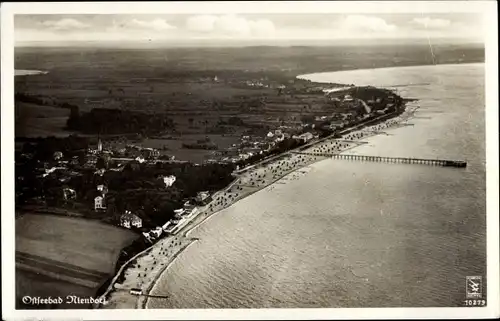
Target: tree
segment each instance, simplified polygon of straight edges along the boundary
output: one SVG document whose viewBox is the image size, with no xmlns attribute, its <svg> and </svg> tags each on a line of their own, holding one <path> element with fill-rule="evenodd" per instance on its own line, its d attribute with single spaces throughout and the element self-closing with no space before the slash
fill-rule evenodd
<svg viewBox="0 0 500 321">
<path fill-rule="evenodd" d="M 104 157 L 99 157 L 96 164 L 96 168 L 99 169 L 106 169 L 108 165 L 108 163 L 105 159 Z"/>
</svg>

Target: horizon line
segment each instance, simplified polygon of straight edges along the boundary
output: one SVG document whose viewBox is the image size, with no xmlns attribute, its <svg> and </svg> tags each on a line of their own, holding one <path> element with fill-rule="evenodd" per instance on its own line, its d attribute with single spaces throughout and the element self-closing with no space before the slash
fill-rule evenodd
<svg viewBox="0 0 500 321">
<path fill-rule="evenodd" d="M 137 40 L 124 41 L 120 40 L 84 40 L 66 41 L 62 42 L 56 41 L 23 41 L 14 43 L 14 48 L 55 47 L 79 47 L 90 46 L 109 47 L 136 46 L 142 48 L 146 46 L 155 47 L 161 47 L 165 46 L 176 47 L 246 47 L 323 47 L 352 44 L 357 45 L 382 45 L 386 44 L 395 45 L 407 45 L 414 41 L 417 44 L 427 44 L 430 39 L 424 38 L 371 38 L 369 39 L 359 38 L 353 39 L 293 39 L 271 40 L 246 40 L 222 39 L 218 40 L 206 39 L 165 41 Z M 440 38 L 432 38 L 432 40 L 445 44 L 465 45 L 467 44 L 486 45 L 483 40 L 475 38 L 457 38 L 444 37 Z"/>
</svg>

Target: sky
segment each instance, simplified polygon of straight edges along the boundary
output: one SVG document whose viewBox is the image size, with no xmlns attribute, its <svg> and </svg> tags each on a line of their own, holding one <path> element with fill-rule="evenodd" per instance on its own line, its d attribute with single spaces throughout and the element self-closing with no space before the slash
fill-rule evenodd
<svg viewBox="0 0 500 321">
<path fill-rule="evenodd" d="M 60 44 L 78 42 L 98 42 L 117 43 L 152 42 L 164 44 L 187 43 L 207 43 L 221 41 L 242 43 L 263 42 L 279 44 L 280 42 L 293 41 L 297 43 L 314 40 L 318 41 L 333 42 L 345 40 L 402 39 L 467 39 L 477 42 L 482 42 L 484 33 L 482 15 L 477 13 L 413 13 L 375 14 L 343 13 L 323 14 L 299 13 L 285 14 L 247 14 L 225 13 L 223 14 L 107 14 L 59 14 L 55 15 L 45 14 L 17 14 L 14 18 L 14 37 L 16 45 L 33 44 Z"/>
</svg>

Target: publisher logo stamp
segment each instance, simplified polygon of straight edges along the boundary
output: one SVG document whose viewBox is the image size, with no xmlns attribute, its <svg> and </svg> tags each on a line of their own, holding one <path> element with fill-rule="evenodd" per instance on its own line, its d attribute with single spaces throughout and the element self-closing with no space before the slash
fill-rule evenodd
<svg viewBox="0 0 500 321">
<path fill-rule="evenodd" d="M 469 299 L 481 299 L 482 297 L 482 277 L 480 276 L 467 276 L 466 279 L 466 298 Z"/>
</svg>

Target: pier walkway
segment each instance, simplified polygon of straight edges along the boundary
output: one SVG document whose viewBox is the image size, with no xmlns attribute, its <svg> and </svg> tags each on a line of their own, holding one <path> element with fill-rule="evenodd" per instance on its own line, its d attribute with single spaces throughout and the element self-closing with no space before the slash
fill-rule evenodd
<svg viewBox="0 0 500 321">
<path fill-rule="evenodd" d="M 456 167 L 463 168 L 467 166 L 467 162 L 465 161 L 434 159 L 409 158 L 401 157 L 394 157 L 374 156 L 362 155 L 342 154 L 319 152 L 297 152 L 295 151 L 291 153 L 300 154 L 312 156 L 318 156 L 331 157 L 335 159 L 362 161 L 380 162 L 389 163 L 417 164 L 430 165 L 436 166 L 451 167 Z"/>
</svg>

